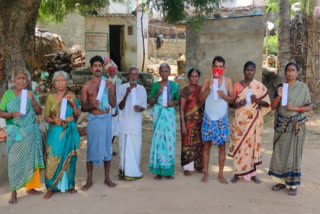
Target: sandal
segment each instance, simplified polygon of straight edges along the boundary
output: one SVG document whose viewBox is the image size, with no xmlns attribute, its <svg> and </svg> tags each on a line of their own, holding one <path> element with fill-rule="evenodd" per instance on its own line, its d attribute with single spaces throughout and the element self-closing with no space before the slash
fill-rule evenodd
<svg viewBox="0 0 320 214">
<path fill-rule="evenodd" d="M 293 196 L 295 196 L 297 193 L 297 189 L 290 188 L 288 192 L 288 195 Z"/>
<path fill-rule="evenodd" d="M 286 185 L 282 184 L 279 183 L 279 184 L 274 185 L 272 188 L 273 191 L 279 191 L 286 188 Z"/>
</svg>

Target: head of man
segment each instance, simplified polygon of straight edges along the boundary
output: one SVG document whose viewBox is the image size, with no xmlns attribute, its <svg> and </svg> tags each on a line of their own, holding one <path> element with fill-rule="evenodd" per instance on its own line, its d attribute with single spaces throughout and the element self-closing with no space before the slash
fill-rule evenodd
<svg viewBox="0 0 320 214">
<path fill-rule="evenodd" d="M 128 79 L 130 84 L 132 85 L 136 85 L 139 77 L 139 69 L 135 66 L 130 66 L 130 68 L 128 70 Z"/>
<path fill-rule="evenodd" d="M 97 77 L 101 77 L 102 75 L 104 61 L 101 56 L 95 56 L 90 59 L 90 69 L 94 76 Z"/>
<path fill-rule="evenodd" d="M 115 65 L 111 65 L 107 67 L 108 77 L 108 78 L 112 83 L 113 81 L 113 85 L 115 83 L 117 76 L 117 66 Z"/>
<path fill-rule="evenodd" d="M 225 68 L 225 62 L 224 58 L 220 56 L 216 56 L 213 60 L 212 65 L 212 70 L 213 76 L 218 78 L 218 77 L 222 76 Z"/>
</svg>

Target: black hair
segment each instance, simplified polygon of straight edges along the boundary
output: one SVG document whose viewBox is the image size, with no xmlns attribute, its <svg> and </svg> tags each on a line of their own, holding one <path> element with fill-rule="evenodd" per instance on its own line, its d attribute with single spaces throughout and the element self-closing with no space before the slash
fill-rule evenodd
<svg viewBox="0 0 320 214">
<path fill-rule="evenodd" d="M 285 74 L 286 72 L 288 67 L 292 65 L 295 66 L 297 71 L 299 72 L 299 66 L 294 62 L 290 62 L 286 65 L 285 70 Z"/>
<path fill-rule="evenodd" d="M 216 62 L 214 61 L 222 62 L 224 67 L 225 65 L 225 59 L 224 58 L 220 56 L 215 56 L 217 57 L 214 57 L 212 64 L 212 65 Z"/>
<path fill-rule="evenodd" d="M 244 66 L 244 71 L 245 71 L 247 67 L 252 66 L 255 70 L 256 68 L 256 64 L 255 63 L 251 61 L 247 61 Z"/>
<path fill-rule="evenodd" d="M 192 72 L 196 72 L 200 78 L 200 71 L 199 70 L 195 68 L 191 68 L 188 72 L 188 78 L 190 78 L 190 77 L 192 73 Z"/>
<path fill-rule="evenodd" d="M 102 66 L 104 65 L 104 61 L 101 56 L 95 55 L 97 56 L 92 57 L 90 60 L 90 66 L 92 67 L 94 63 L 98 61 L 99 62 L 103 65 Z"/>
</svg>

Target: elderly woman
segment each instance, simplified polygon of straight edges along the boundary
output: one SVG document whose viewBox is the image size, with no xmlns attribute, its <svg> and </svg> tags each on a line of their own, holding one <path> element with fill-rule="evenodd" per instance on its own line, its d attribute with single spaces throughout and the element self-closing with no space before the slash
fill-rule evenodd
<svg viewBox="0 0 320 214">
<path fill-rule="evenodd" d="M 176 121 L 175 110 L 174 106 L 178 104 L 179 100 L 179 85 L 176 83 L 168 80 L 171 70 L 169 64 L 161 64 L 159 70 L 160 75 L 162 80 L 153 84 L 148 102 L 150 106 L 153 106 L 152 114 L 153 124 L 153 133 L 150 157 L 149 170 L 154 174 L 156 174 L 155 179 L 158 180 L 164 176 L 169 179 L 173 179 L 175 163 L 175 154 L 176 132 Z"/>
<path fill-rule="evenodd" d="M 181 146 L 181 164 L 184 168 L 184 175 L 187 176 L 191 175 L 190 171 L 194 171 L 195 168 L 198 172 L 202 172 L 203 168 L 203 143 L 201 135 L 201 126 L 203 117 L 204 109 L 204 102 L 202 102 L 198 99 L 201 88 L 198 84 L 200 77 L 200 70 L 193 68 L 188 71 L 188 77 L 190 84 L 186 87 L 181 90 L 180 95 L 180 111 L 181 133 L 182 139 Z"/>
<path fill-rule="evenodd" d="M 228 155 L 233 158 L 234 166 L 234 176 L 231 182 L 236 183 L 239 179 L 239 177 L 243 177 L 247 181 L 253 181 L 256 183 L 261 183 L 256 174 L 256 166 L 262 164 L 261 153 L 261 148 L 263 128 L 263 118 L 270 110 L 270 99 L 268 95 L 269 94 L 267 88 L 260 82 L 254 79 L 256 71 L 256 65 L 251 61 L 247 61 L 244 66 L 244 79 L 234 85 L 234 103 L 229 106 L 235 108 L 235 113 L 231 133 L 231 141 Z M 251 94 L 251 102 L 247 104 L 247 96 Z"/>
<path fill-rule="evenodd" d="M 75 189 L 75 182 L 76 164 L 80 140 L 76 125 L 77 118 L 80 116 L 80 107 L 78 101 L 73 93 L 69 92 L 67 89 L 69 78 L 68 74 L 63 71 L 56 71 L 53 76 L 53 82 L 56 89 L 55 93 L 49 95 L 46 102 L 45 115 L 45 121 L 49 123 L 49 126 L 46 145 L 46 160 L 45 183 L 47 188 L 47 192 L 44 198 L 49 199 L 53 193 L 58 191 L 63 192 L 67 191 L 71 193 L 78 193 Z M 67 104 L 65 120 L 60 119 L 61 104 L 63 98 L 67 98 Z"/>
<path fill-rule="evenodd" d="M 275 93 L 271 106 L 272 109 L 276 109 L 275 116 L 273 151 L 268 174 L 272 176 L 273 180 L 278 183 L 272 187 L 272 191 L 278 191 L 287 187 L 289 189 L 288 194 L 292 196 L 296 195 L 297 191 L 297 185 L 300 185 L 301 173 L 301 163 L 304 140 L 305 142 L 306 130 L 305 123 L 307 119 L 304 113 L 312 110 L 312 103 L 308 88 L 305 84 L 297 80 L 299 73 L 299 69 L 297 63 L 289 62 L 285 68 L 285 74 L 288 84 L 287 105 L 282 107 L 281 102 L 283 88 L 283 84 L 279 84 Z"/>
<path fill-rule="evenodd" d="M 28 194 L 41 194 L 43 193 L 34 189 L 36 188 L 40 188 L 40 169 L 44 169 L 43 154 L 43 149 L 41 135 L 36 118 L 37 113 L 39 116 L 42 112 L 42 109 L 35 99 L 34 93 L 30 91 L 27 91 L 26 114 L 21 114 L 20 112 L 21 98 L 22 90 L 27 88 L 30 81 L 29 74 L 23 67 L 15 67 L 13 70 L 13 76 L 15 87 L 11 90 L 7 90 L 2 97 L 0 107 L 0 117 L 6 119 L 7 134 L 8 172 L 9 180 L 12 193 L 9 203 L 13 204 L 17 202 L 17 190 L 25 186 Z"/>
</svg>

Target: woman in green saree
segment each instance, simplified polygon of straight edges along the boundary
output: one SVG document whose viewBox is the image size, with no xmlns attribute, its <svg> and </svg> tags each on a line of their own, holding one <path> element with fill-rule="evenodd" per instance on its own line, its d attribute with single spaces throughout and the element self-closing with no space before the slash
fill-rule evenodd
<svg viewBox="0 0 320 214">
<path fill-rule="evenodd" d="M 176 132 L 176 119 L 175 110 L 174 106 L 178 104 L 179 100 L 179 85 L 175 82 L 168 80 L 170 73 L 170 66 L 167 64 L 162 64 L 159 69 L 160 77 L 161 75 L 162 80 L 153 84 L 150 96 L 148 102 L 150 106 L 153 106 L 152 114 L 153 126 L 153 134 L 150 155 L 149 170 L 154 174 L 156 174 L 155 179 L 158 180 L 164 176 L 169 179 L 173 179 L 175 163 L 175 154 Z M 162 99 L 166 99 L 168 105 L 164 106 L 165 102 Z M 163 93 L 164 89 L 167 93 Z M 167 97 L 163 97 L 164 94 Z"/>
<path fill-rule="evenodd" d="M 15 87 L 11 90 L 7 90 L 2 97 L 0 107 L 0 117 L 6 119 L 7 141 L 8 165 L 8 172 L 10 187 L 12 192 L 10 201 L 8 202 L 12 204 L 17 202 L 17 190 L 25 186 L 28 194 L 42 194 L 42 192 L 34 189 L 36 188 L 40 188 L 40 169 L 44 169 L 43 154 L 43 149 L 40 130 L 36 118 L 36 114 L 41 116 L 42 109 L 36 100 L 33 91 L 27 91 L 28 96 L 26 106 L 26 114 L 21 114 L 20 111 L 21 98 L 22 90 L 28 88 L 28 82 L 30 81 L 29 74 L 23 67 L 15 67 L 13 70 Z"/>
<path fill-rule="evenodd" d="M 288 194 L 294 196 L 297 192 L 297 185 L 300 185 L 301 173 L 301 164 L 303 145 L 305 140 L 306 132 L 305 123 L 307 119 L 304 113 L 312 110 L 312 103 L 308 88 L 305 84 L 297 80 L 299 73 L 298 64 L 291 62 L 286 65 L 285 72 L 288 85 L 288 97 L 286 106 L 282 106 L 281 103 L 283 84 L 279 84 L 275 93 L 271 106 L 272 109 L 276 109 L 275 115 L 273 152 L 270 164 L 269 173 L 277 184 L 272 187 L 272 191 L 278 191 L 287 187 L 289 189 Z"/>
<path fill-rule="evenodd" d="M 47 192 L 44 198 L 49 199 L 54 192 L 63 192 L 67 191 L 71 193 L 78 193 L 75 189 L 75 184 L 76 162 L 79 149 L 80 138 L 77 130 L 76 123 L 77 119 L 80 115 L 80 107 L 78 101 L 73 93 L 67 91 L 67 88 L 69 77 L 67 73 L 63 71 L 57 71 L 52 78 L 56 89 L 56 93 L 50 94 L 47 99 L 45 113 L 45 121 L 49 123 L 49 126 L 46 145 L 46 160 L 45 183 L 47 188 Z M 61 104 L 63 97 L 68 100 L 65 120 L 60 119 Z"/>
</svg>

